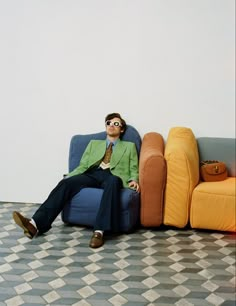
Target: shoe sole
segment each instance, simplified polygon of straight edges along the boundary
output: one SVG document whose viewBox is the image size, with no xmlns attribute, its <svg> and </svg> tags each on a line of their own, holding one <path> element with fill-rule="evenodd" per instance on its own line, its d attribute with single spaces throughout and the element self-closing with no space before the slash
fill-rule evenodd
<svg viewBox="0 0 236 306">
<path fill-rule="evenodd" d="M 33 238 L 33 237 L 28 230 L 24 225 L 20 217 L 17 212 L 13 212 L 13 218 L 16 224 L 24 230 L 24 235 L 31 239 Z"/>
</svg>

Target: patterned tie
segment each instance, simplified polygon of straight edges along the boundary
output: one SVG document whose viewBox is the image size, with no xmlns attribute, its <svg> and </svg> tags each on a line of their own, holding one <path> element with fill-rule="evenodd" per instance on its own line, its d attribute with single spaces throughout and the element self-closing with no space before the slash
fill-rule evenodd
<svg viewBox="0 0 236 306">
<path fill-rule="evenodd" d="M 104 156 L 102 161 L 100 165 L 101 168 L 104 169 L 109 168 L 110 165 L 109 165 L 111 157 L 112 152 L 112 148 L 113 144 L 111 141 L 107 148 Z"/>
</svg>

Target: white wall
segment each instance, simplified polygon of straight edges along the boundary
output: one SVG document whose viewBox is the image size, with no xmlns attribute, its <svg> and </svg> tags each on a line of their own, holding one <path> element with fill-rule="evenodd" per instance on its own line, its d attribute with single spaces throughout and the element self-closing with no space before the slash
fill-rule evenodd
<svg viewBox="0 0 236 306">
<path fill-rule="evenodd" d="M 68 150 L 71 136 L 80 133 L 90 133 L 103 130 L 103 119 L 108 112 L 120 112 L 128 122 L 136 127 L 142 136 L 147 132 L 154 131 L 161 132 L 166 140 L 170 128 L 174 126 L 186 126 L 191 127 L 196 136 L 208 136 L 235 137 L 235 10 L 235 0 L 60 0 L 0 0 L 0 133 L 1 144 L 0 157 L 0 201 L 31 202 L 41 202 L 67 170 Z"/>
</svg>

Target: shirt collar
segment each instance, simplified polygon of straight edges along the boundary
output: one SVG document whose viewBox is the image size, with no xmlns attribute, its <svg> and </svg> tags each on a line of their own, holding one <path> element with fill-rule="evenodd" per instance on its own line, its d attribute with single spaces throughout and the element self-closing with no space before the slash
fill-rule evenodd
<svg viewBox="0 0 236 306">
<path fill-rule="evenodd" d="M 107 138 L 106 140 L 106 147 L 108 147 L 111 141 L 110 142 Z M 113 144 L 113 146 L 115 146 L 118 140 L 116 140 L 112 142 Z"/>
</svg>

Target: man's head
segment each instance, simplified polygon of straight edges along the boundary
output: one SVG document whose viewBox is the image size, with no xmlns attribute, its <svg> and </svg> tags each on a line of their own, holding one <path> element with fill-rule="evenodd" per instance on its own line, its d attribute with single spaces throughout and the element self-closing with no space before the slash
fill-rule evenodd
<svg viewBox="0 0 236 306">
<path fill-rule="evenodd" d="M 108 136 L 115 137 L 119 137 L 125 132 L 126 128 L 126 123 L 119 113 L 110 113 L 112 114 L 108 114 L 105 118 L 105 123 L 107 134 Z"/>
</svg>

